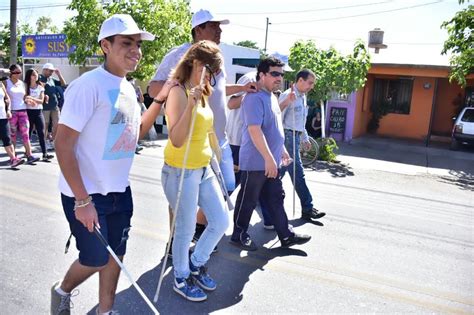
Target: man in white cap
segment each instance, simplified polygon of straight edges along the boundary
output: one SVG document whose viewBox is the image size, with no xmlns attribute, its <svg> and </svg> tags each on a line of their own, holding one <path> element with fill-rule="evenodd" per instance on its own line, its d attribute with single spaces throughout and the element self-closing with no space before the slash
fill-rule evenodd
<svg viewBox="0 0 474 315">
<path fill-rule="evenodd" d="M 230 194 L 235 188 L 235 175 L 234 175 L 232 154 L 227 137 L 226 130 L 226 110 L 225 108 L 227 103 L 226 96 L 235 94 L 241 92 L 255 92 L 255 83 L 249 82 L 244 85 L 240 84 L 230 85 L 226 85 L 226 77 L 225 70 L 223 67 L 220 72 L 215 74 L 215 80 L 213 88 L 213 92 L 209 98 L 209 103 L 214 115 L 214 129 L 220 145 L 222 153 L 222 157 L 220 162 L 220 166 L 225 182 L 226 187 Z M 219 45 L 222 31 L 220 25 L 229 24 L 229 20 L 216 17 L 208 11 L 201 9 L 193 14 L 192 19 L 192 32 L 193 42 L 197 42 L 201 40 L 210 40 Z M 158 68 L 156 73 L 150 84 L 149 92 L 150 96 L 155 97 L 160 91 L 168 78 L 171 71 L 177 64 L 186 51 L 188 50 L 192 43 L 186 43 L 174 48 L 166 54 Z M 205 228 L 206 220 L 202 212 L 198 212 L 196 231 L 195 237 L 198 238 Z"/>
<path fill-rule="evenodd" d="M 45 101 L 43 105 L 43 113 L 45 120 L 45 127 L 44 134 L 46 143 L 51 150 L 53 148 L 52 144 L 48 142 L 48 127 L 51 121 L 52 127 L 52 140 L 54 140 L 56 133 L 60 112 L 60 105 L 62 105 L 64 96 L 63 92 L 66 85 L 66 82 L 59 69 L 54 67 L 53 63 L 45 63 L 42 68 L 42 73 L 39 78 L 40 82 L 44 82 L 45 92 Z M 53 74 L 55 74 L 59 80 L 53 78 Z"/>
<path fill-rule="evenodd" d="M 113 314 L 113 306 L 120 268 L 94 233 L 94 226 L 98 227 L 111 247 L 120 259 L 124 257 L 133 209 L 132 197 L 128 178 L 138 138 L 141 121 L 140 109 L 133 86 L 126 79 L 126 74 L 135 71 L 142 56 L 141 45 L 143 40 L 154 40 L 154 35 L 139 29 L 132 17 L 124 14 L 116 14 L 105 20 L 101 26 L 98 41 L 105 57 L 104 65 L 86 73 L 71 83 L 66 91 L 66 96 L 55 142 L 57 156 L 61 171 L 59 183 L 63 208 L 79 252 L 79 258 L 71 265 L 64 278 L 52 286 L 51 314 L 70 314 L 70 300 L 72 291 L 93 274 L 99 271 L 99 304 L 96 314 Z M 165 87 L 159 97 L 166 98 Z"/>
</svg>

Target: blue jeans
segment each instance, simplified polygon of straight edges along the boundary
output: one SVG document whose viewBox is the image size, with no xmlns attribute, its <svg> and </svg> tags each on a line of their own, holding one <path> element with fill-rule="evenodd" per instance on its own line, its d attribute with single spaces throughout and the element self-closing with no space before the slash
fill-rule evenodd
<svg viewBox="0 0 474 315">
<path fill-rule="evenodd" d="M 227 140 L 225 141 L 220 141 L 219 145 L 220 145 L 222 156 L 222 158 L 219 164 L 226 186 L 229 195 L 232 193 L 236 186 L 236 182 L 234 170 L 234 161 L 232 155 L 232 151 L 230 146 Z"/>
<path fill-rule="evenodd" d="M 198 267 L 206 264 L 214 248 L 223 236 L 229 225 L 228 212 L 225 207 L 223 195 L 216 178 L 213 172 L 209 166 L 202 168 L 190 170 L 190 169 L 185 170 L 183 184 L 181 191 L 179 207 L 176 210 L 176 205 L 180 178 L 182 169 L 173 167 L 165 164 L 162 170 L 162 184 L 166 197 L 176 216 L 176 220 L 172 250 L 173 256 L 174 275 L 178 278 L 186 278 L 190 275 L 189 262 L 189 245 L 195 232 L 196 214 L 198 206 L 202 208 L 207 219 L 208 225 L 197 243 L 191 258 L 193 265 Z"/>
<path fill-rule="evenodd" d="M 288 171 L 296 191 L 301 203 L 302 212 L 310 212 L 313 207 L 313 200 L 310 192 L 306 184 L 304 170 L 299 151 L 300 145 L 300 132 L 295 132 L 295 154 L 293 154 L 293 131 L 285 129 L 285 145 L 286 149 L 294 162 L 286 167 L 282 167 L 280 173 L 282 179 L 286 171 Z M 293 183 L 293 163 L 295 163 L 295 180 Z"/>
</svg>

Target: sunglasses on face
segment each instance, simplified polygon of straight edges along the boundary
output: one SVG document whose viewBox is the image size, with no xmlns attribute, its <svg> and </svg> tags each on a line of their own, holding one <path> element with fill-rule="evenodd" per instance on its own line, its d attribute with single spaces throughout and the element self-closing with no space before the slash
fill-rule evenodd
<svg viewBox="0 0 474 315">
<path fill-rule="evenodd" d="M 283 73 L 276 71 L 272 71 L 267 74 L 269 74 L 273 77 L 275 78 L 279 77 L 283 77 L 284 73 Z"/>
<path fill-rule="evenodd" d="M 11 72 L 11 74 L 21 74 L 23 72 Z"/>
<path fill-rule="evenodd" d="M 211 87 L 214 87 L 216 84 L 216 80 L 214 72 L 212 70 L 209 65 L 206 64 L 205 67 L 210 74 L 210 83 Z"/>
</svg>

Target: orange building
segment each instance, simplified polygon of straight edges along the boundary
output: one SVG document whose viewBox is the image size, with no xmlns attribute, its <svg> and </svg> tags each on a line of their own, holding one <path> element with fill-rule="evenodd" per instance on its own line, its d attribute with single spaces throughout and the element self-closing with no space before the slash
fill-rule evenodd
<svg viewBox="0 0 474 315">
<path fill-rule="evenodd" d="M 373 64 L 368 73 L 366 85 L 356 93 L 356 106 L 354 115 L 353 138 L 358 137 L 368 133 L 368 126 L 376 108 L 383 107 L 388 113 L 379 120 L 379 126 L 374 134 L 390 137 L 413 139 L 427 142 L 434 136 L 450 136 L 453 123 L 452 117 L 456 115 L 464 105 L 474 106 L 474 75 L 469 77 L 466 89 L 456 84 L 449 84 L 448 77 L 450 68 L 446 66 L 412 65 L 404 64 L 381 64 Z"/>
</svg>

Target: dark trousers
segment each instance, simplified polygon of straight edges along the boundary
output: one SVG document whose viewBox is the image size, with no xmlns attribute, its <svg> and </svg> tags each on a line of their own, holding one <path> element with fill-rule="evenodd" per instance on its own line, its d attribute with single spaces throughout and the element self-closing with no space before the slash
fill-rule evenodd
<svg viewBox="0 0 474 315">
<path fill-rule="evenodd" d="M 268 211 L 276 231 L 280 240 L 289 237 L 292 233 L 288 228 L 288 219 L 284 207 L 284 200 L 285 194 L 283 188 L 282 183 L 280 178 L 267 178 L 263 171 L 241 171 L 241 188 L 237 197 L 236 204 L 234 211 L 234 227 L 232 237 L 232 241 L 242 241 L 248 237 L 247 232 L 251 217 L 259 199 L 262 204 Z"/>
<path fill-rule="evenodd" d="M 233 162 L 235 166 L 239 166 L 239 158 L 240 146 L 234 145 L 230 145 L 231 150 L 232 152 Z M 237 171 L 235 174 L 235 186 L 237 187 L 240 183 L 240 171 Z"/>
<path fill-rule="evenodd" d="M 36 130 L 37 134 L 42 153 L 46 154 L 45 136 L 44 135 L 45 123 L 43 113 L 41 109 L 27 109 L 28 119 L 30 123 L 29 135 L 31 140 L 31 135 L 34 127 Z"/>
</svg>

